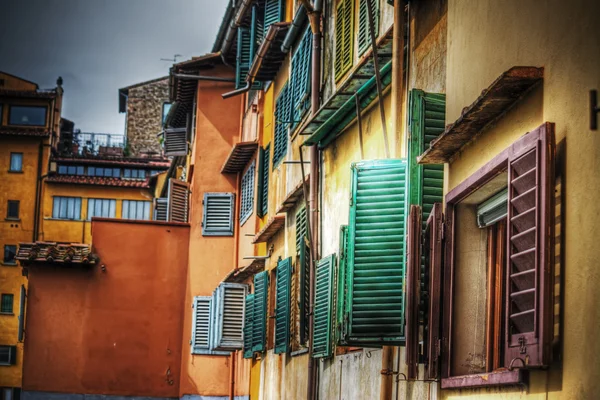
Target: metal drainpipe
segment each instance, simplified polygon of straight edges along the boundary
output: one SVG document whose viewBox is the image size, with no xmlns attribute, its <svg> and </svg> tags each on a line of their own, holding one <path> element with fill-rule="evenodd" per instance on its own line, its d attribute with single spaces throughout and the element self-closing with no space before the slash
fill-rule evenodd
<svg viewBox="0 0 600 400">
<path fill-rule="evenodd" d="M 209 81 L 222 82 L 235 83 L 235 79 L 233 78 L 228 78 L 211 76 L 193 75 L 189 74 L 171 73 L 171 76 L 181 79 L 185 79 L 203 81 Z"/>
<path fill-rule="evenodd" d="M 312 244 L 314 259 L 311 264 L 310 279 L 310 302 L 309 335 L 310 340 L 308 374 L 308 382 L 307 399 L 310 400 L 316 399 L 317 373 L 316 362 L 312 356 L 313 350 L 313 340 L 315 275 L 314 261 L 319 258 L 319 212 L 317 203 L 319 186 L 319 154 L 318 145 L 315 144 L 309 148 L 310 160 L 310 198 L 309 196 Z M 311 113 L 313 117 L 316 114 L 320 105 L 321 54 L 321 31 L 320 27 L 321 23 L 321 2 L 316 1 L 314 9 L 309 13 L 309 17 L 313 36 L 313 44 L 311 74 Z"/>
<path fill-rule="evenodd" d="M 43 138 L 40 142 L 38 152 L 38 163 L 36 179 L 36 189 L 34 211 L 34 225 L 32 242 L 37 242 L 39 233 L 40 203 L 41 181 L 42 170 L 43 154 L 44 149 Z"/>
<path fill-rule="evenodd" d="M 229 398 L 230 400 L 234 400 L 235 382 L 235 363 L 237 356 L 237 350 L 231 353 L 230 354 L 230 379 Z"/>
</svg>

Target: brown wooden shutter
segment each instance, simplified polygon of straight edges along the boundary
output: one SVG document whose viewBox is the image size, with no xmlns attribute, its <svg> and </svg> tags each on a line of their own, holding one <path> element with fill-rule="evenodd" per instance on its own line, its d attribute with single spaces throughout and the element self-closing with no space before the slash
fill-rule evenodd
<svg viewBox="0 0 600 400">
<path fill-rule="evenodd" d="M 406 296 L 406 326 L 405 330 L 406 340 L 406 349 L 407 379 L 416 379 L 418 371 L 419 336 L 419 299 L 421 252 L 421 228 L 422 224 L 421 219 L 421 207 L 413 204 L 410 208 L 408 222 L 407 237 Z"/>
<path fill-rule="evenodd" d="M 443 227 L 442 223 L 443 217 L 441 203 L 435 203 L 427 221 L 423 241 L 423 255 L 428 277 L 429 285 L 428 290 L 429 294 L 428 313 L 428 320 L 425 338 L 425 349 L 427 357 L 426 364 L 426 372 L 425 379 L 437 379 L 439 368 L 439 358 L 441 354 L 441 324 L 442 290 L 442 231 Z"/>
<path fill-rule="evenodd" d="M 189 206 L 189 183 L 174 179 L 170 179 L 169 184 L 168 207 L 168 221 L 175 222 L 188 222 Z"/>
<path fill-rule="evenodd" d="M 505 366 L 519 367 L 523 365 L 532 367 L 548 365 L 551 357 L 552 323 L 553 314 L 552 301 L 552 277 L 554 222 L 554 155 L 555 149 L 553 124 L 547 123 L 514 143 L 508 161 L 508 196 L 507 237 L 508 242 L 507 265 Z"/>
</svg>

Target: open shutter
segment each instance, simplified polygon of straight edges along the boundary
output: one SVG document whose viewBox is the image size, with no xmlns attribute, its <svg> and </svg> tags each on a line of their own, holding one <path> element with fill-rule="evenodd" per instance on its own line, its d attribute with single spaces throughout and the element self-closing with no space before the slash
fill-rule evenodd
<svg viewBox="0 0 600 400">
<path fill-rule="evenodd" d="M 339 80 L 353 65 L 354 30 L 354 0 L 340 0 L 336 7 L 335 34 L 335 56 L 334 60 L 335 80 Z"/>
<path fill-rule="evenodd" d="M 290 107 L 291 99 L 291 84 L 286 83 L 280 92 L 277 98 L 275 108 L 275 124 L 274 141 L 273 164 L 274 169 L 287 153 L 288 143 L 288 129 L 291 118 L 291 105 Z"/>
<path fill-rule="evenodd" d="M 270 26 L 275 23 L 284 21 L 284 0 L 265 0 L 264 19 L 264 34 L 266 35 Z"/>
<path fill-rule="evenodd" d="M 299 310 L 300 316 L 299 320 L 300 330 L 300 343 L 304 345 L 307 341 L 309 336 L 310 290 L 310 251 L 307 239 L 304 237 L 300 245 L 299 250 L 300 295 L 299 296 Z"/>
<path fill-rule="evenodd" d="M 291 258 L 289 257 L 278 262 L 276 280 L 276 295 L 275 318 L 275 346 L 274 353 L 277 354 L 287 353 L 289 349 L 290 335 L 290 327 L 291 275 L 292 265 Z"/>
<path fill-rule="evenodd" d="M 234 207 L 235 203 L 234 198 L 234 194 L 230 193 L 205 193 L 203 203 L 203 211 L 202 232 L 203 236 L 233 236 L 233 225 Z"/>
<path fill-rule="evenodd" d="M 155 198 L 154 201 L 154 220 L 157 221 L 167 221 L 168 199 L 169 198 Z"/>
<path fill-rule="evenodd" d="M 169 157 L 174 156 L 186 156 L 188 153 L 187 128 L 171 128 L 169 129 L 165 129 L 164 134 L 164 144 L 165 156 Z"/>
<path fill-rule="evenodd" d="M 425 342 L 426 356 L 426 379 L 437 379 L 439 376 L 440 365 L 439 364 L 439 358 L 441 354 L 441 322 L 442 300 L 442 256 L 443 252 L 442 241 L 442 234 L 443 224 L 442 205 L 439 203 L 435 203 L 427 221 L 423 242 L 423 252 L 429 283 L 428 322 L 426 326 Z"/>
<path fill-rule="evenodd" d="M 306 208 L 302 207 L 296 214 L 295 220 L 296 228 L 296 251 L 299 255 L 300 250 L 304 243 L 306 238 L 308 237 L 307 215 Z"/>
<path fill-rule="evenodd" d="M 264 216 L 268 213 L 268 197 L 269 177 L 270 145 L 268 145 L 264 148 L 259 148 L 259 158 L 258 181 L 257 208 L 257 215 L 262 218 Z"/>
<path fill-rule="evenodd" d="M 345 317 L 348 308 L 347 299 L 347 253 L 348 231 L 348 226 L 343 224 L 340 228 L 340 233 L 339 256 L 337 277 L 336 310 L 336 343 L 339 345 L 346 345 L 346 339 L 347 327 Z"/>
<path fill-rule="evenodd" d="M 236 89 L 242 88 L 245 84 L 251 61 L 252 60 L 251 55 L 253 48 L 253 42 L 251 36 L 251 27 L 238 27 L 237 48 L 236 73 Z"/>
<path fill-rule="evenodd" d="M 406 209 L 405 203 L 406 183 L 406 160 L 395 159 L 358 162 L 352 165 L 352 195 L 350 213 L 348 263 L 349 297 L 349 341 L 378 343 L 387 345 L 398 344 L 404 339 L 404 322 L 405 233 Z"/>
<path fill-rule="evenodd" d="M 254 287 L 253 316 L 252 349 L 253 352 L 262 352 L 265 350 L 266 334 L 267 310 L 268 278 L 268 271 L 264 271 L 254 276 Z"/>
<path fill-rule="evenodd" d="M 309 26 L 306 30 L 293 56 L 291 69 L 292 101 L 292 120 L 291 129 L 293 130 L 301 120 L 310 107 L 311 66 L 312 46 L 312 32 Z"/>
<path fill-rule="evenodd" d="M 192 346 L 191 350 L 192 354 L 206 354 L 210 352 L 210 336 L 211 304 L 212 300 L 210 296 L 195 296 L 193 305 L 194 315 L 192 338 Z"/>
<path fill-rule="evenodd" d="M 168 217 L 168 221 L 186 223 L 188 222 L 189 206 L 189 183 L 171 178 L 169 181 L 168 198 L 168 207 L 167 211 Z"/>
<path fill-rule="evenodd" d="M 222 283 L 218 289 L 217 303 L 215 306 L 217 313 L 217 322 L 215 330 L 215 349 L 220 350 L 234 350 L 243 348 L 243 329 L 245 306 L 245 299 L 247 292 L 247 285 L 231 283 Z"/>
<path fill-rule="evenodd" d="M 333 280 L 335 260 L 335 253 L 318 261 L 316 266 L 315 295 L 313 332 L 313 358 L 322 358 L 331 356 L 332 352 L 332 339 L 331 335 L 332 331 L 333 297 Z"/>
<path fill-rule="evenodd" d="M 422 233 L 421 208 L 413 204 L 410 208 L 407 230 L 407 253 L 406 276 L 406 349 L 407 379 L 416 379 L 418 370 L 419 344 L 419 303 L 421 255 L 421 239 Z"/>
<path fill-rule="evenodd" d="M 23 343 L 24 337 L 24 328 L 26 297 L 26 289 L 24 285 L 21 285 L 20 294 L 20 304 L 18 320 L 18 341 Z"/>
<path fill-rule="evenodd" d="M 244 322 L 243 333 L 244 337 L 243 356 L 245 358 L 252 358 L 253 354 L 252 346 L 253 324 L 254 316 L 253 318 L 254 304 L 254 294 L 247 294 L 245 300 L 245 309 Z"/>
<path fill-rule="evenodd" d="M 507 256 L 506 329 L 505 365 L 521 366 L 521 361 L 527 366 L 544 366 L 549 364 L 551 356 L 552 324 L 553 312 L 551 295 L 553 282 L 552 267 L 554 260 L 553 254 L 554 226 L 554 153 L 555 149 L 553 125 L 548 123 L 526 135 L 512 146 L 514 153 L 509 156 L 508 177 L 508 207 L 507 228 L 508 252 Z"/>
<path fill-rule="evenodd" d="M 255 161 L 252 162 L 244 174 L 242 178 L 241 185 L 241 193 L 240 218 L 240 225 L 243 225 L 246 220 L 252 215 L 254 207 L 254 201 L 255 165 Z"/>
<path fill-rule="evenodd" d="M 359 0 L 359 11 L 358 34 L 358 51 L 360 56 L 371 46 L 370 29 L 368 18 L 367 1 L 370 1 L 373 13 L 374 34 L 376 39 L 379 31 L 379 0 Z"/>
</svg>

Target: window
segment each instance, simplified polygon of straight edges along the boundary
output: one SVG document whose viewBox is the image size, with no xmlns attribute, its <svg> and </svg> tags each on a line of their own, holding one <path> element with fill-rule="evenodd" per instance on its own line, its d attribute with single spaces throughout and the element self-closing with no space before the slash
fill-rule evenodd
<svg viewBox="0 0 600 400">
<path fill-rule="evenodd" d="M 240 225 L 243 225 L 245 221 L 249 218 L 253 211 L 254 205 L 254 187 L 255 165 L 255 160 L 250 165 L 250 166 L 246 171 L 242 178 L 241 185 L 241 195 L 240 218 Z"/>
<path fill-rule="evenodd" d="M 133 179 L 145 179 L 146 175 L 146 171 L 145 170 L 135 169 L 124 169 L 123 172 L 123 176 L 124 178 Z"/>
<path fill-rule="evenodd" d="M 309 25 L 306 30 L 293 56 L 291 67 L 292 107 L 291 129 L 293 130 L 301 121 L 303 117 L 310 108 L 311 66 L 312 44 L 312 32 Z"/>
<path fill-rule="evenodd" d="M 291 112 L 291 91 L 290 86 L 286 83 L 280 92 L 276 102 L 275 111 L 275 124 L 274 141 L 273 164 L 273 168 L 275 168 L 287 153 L 288 145 L 288 127 L 292 117 Z"/>
<path fill-rule="evenodd" d="M 9 109 L 9 124 L 12 125 L 37 126 L 46 126 L 46 114 L 47 110 L 46 107 L 34 106 L 11 106 Z"/>
<path fill-rule="evenodd" d="M 53 199 L 53 211 L 52 218 L 56 219 L 79 220 L 81 219 L 81 198 L 77 197 L 63 197 L 55 196 Z"/>
<path fill-rule="evenodd" d="M 15 365 L 16 363 L 16 346 L 14 346 L 0 345 L 0 365 Z"/>
<path fill-rule="evenodd" d="M 14 388 L 9 387 L 5 387 L 5 388 L 0 389 L 0 399 L 5 400 L 20 400 L 21 398 L 21 388 L 13 387 Z M 0 86 L 2 86 L 2 80 L 0 80 Z"/>
<path fill-rule="evenodd" d="M 162 124 L 164 125 L 166 121 L 166 119 L 170 109 L 171 109 L 172 103 L 163 103 L 162 110 Z"/>
<path fill-rule="evenodd" d="M 22 172 L 23 153 L 11 153 L 10 156 L 10 162 L 9 171 L 12 172 Z"/>
<path fill-rule="evenodd" d="M 335 253 L 318 261 L 316 267 L 314 318 L 313 333 L 313 358 L 324 358 L 332 355 L 332 339 L 331 335 L 332 329 L 333 291 L 333 281 L 335 262 Z"/>
<path fill-rule="evenodd" d="M 58 174 L 65 175 L 84 175 L 84 166 L 68 165 L 59 165 L 58 168 Z"/>
<path fill-rule="evenodd" d="M 336 9 L 335 34 L 335 56 L 334 60 L 335 78 L 337 82 L 353 65 L 354 31 L 354 0 L 339 0 Z"/>
<path fill-rule="evenodd" d="M 19 215 L 20 201 L 16 200 L 8 200 L 7 205 L 7 219 L 19 220 Z"/>
<path fill-rule="evenodd" d="M 291 258 L 287 258 L 278 262 L 276 273 L 276 294 L 275 317 L 275 334 L 274 353 L 277 354 L 287 353 L 289 351 L 290 337 L 290 314 L 291 292 L 291 283 L 292 265 Z"/>
<path fill-rule="evenodd" d="M 14 295 L 12 294 L 2 294 L 1 296 L 0 313 L 8 314 L 12 314 L 13 313 L 13 309 Z"/>
<path fill-rule="evenodd" d="M 264 27 L 264 34 L 266 35 L 270 26 L 274 23 L 281 22 L 284 20 L 284 16 L 285 2 L 284 0 L 265 0 Z M 262 40 L 262 38 L 259 39 Z"/>
<path fill-rule="evenodd" d="M 230 193 L 204 193 L 203 209 L 202 232 L 203 236 L 233 236 L 233 224 L 235 200 L 234 194 Z"/>
<path fill-rule="evenodd" d="M 88 203 L 87 220 L 91 220 L 92 217 L 116 218 L 116 199 L 88 199 Z"/>
<path fill-rule="evenodd" d="M 270 158 L 270 144 L 263 148 L 259 148 L 259 168 L 257 206 L 257 215 L 262 218 L 264 216 L 268 213 L 268 200 L 269 178 L 270 164 L 269 166 Z"/>
<path fill-rule="evenodd" d="M 16 261 L 15 258 L 17 250 L 17 246 L 15 245 L 4 245 L 4 252 L 3 263 L 6 264 L 12 265 L 16 265 Z"/>
<path fill-rule="evenodd" d="M 358 35 L 358 52 L 360 57 L 371 45 L 370 28 L 368 18 L 367 1 L 370 1 L 373 14 L 373 19 L 374 35 L 377 40 L 379 25 L 379 0 L 359 0 L 359 12 Z"/>
<path fill-rule="evenodd" d="M 143 220 L 150 220 L 150 214 L 151 202 L 149 201 L 127 200 L 123 200 L 122 207 L 122 219 Z"/>
</svg>

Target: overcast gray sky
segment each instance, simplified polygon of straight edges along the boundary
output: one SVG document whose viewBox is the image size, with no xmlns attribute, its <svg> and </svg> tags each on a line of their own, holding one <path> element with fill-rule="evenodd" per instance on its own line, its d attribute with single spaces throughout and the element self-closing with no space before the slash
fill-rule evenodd
<svg viewBox="0 0 600 400">
<path fill-rule="evenodd" d="M 41 88 L 53 88 L 59 75 L 64 79 L 65 98 L 63 116 L 74 121 L 78 129 L 91 132 L 124 133 L 124 114 L 118 114 L 118 89 L 132 84 L 166 75 L 172 62 L 159 60 L 163 58 L 173 58 L 173 54 L 182 54 L 181 61 L 210 51 L 228 0 L 0 0 L 0 70 L 38 83 Z"/>
</svg>

